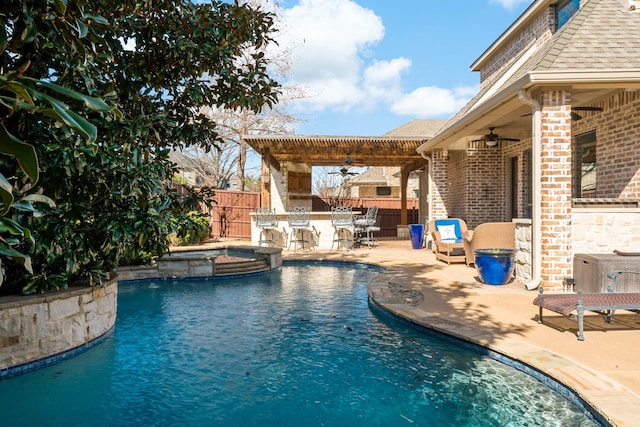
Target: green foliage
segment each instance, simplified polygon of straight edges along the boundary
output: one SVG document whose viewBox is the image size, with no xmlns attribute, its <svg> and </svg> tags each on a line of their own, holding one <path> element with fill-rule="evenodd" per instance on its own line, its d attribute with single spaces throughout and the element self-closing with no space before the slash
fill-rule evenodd
<svg viewBox="0 0 640 427">
<path fill-rule="evenodd" d="M 50 198 L 34 193 L 39 177 L 38 156 L 34 144 L 25 142 L 15 135 L 21 134 L 21 126 L 25 117 L 42 124 L 54 123 L 69 134 L 76 133 L 91 142 L 96 139 L 97 132 L 96 127 L 83 117 L 71 110 L 64 100 L 70 99 L 84 103 L 86 109 L 106 113 L 117 112 L 102 100 L 61 86 L 48 80 L 51 76 L 30 77 L 34 44 L 46 44 L 37 38 L 40 33 L 29 7 L 18 8 L 20 2 L 14 1 L 5 6 L 0 13 L 0 61 L 0 146 L 0 256 L 16 261 L 29 273 L 33 272 L 31 257 L 24 252 L 34 247 L 35 241 L 31 230 L 24 225 L 40 215 L 32 203 L 43 203 L 51 207 L 55 205 Z M 6 274 L 4 268 L 0 268 L 0 286 Z M 49 21 L 59 24 L 54 18 Z"/>
<path fill-rule="evenodd" d="M 177 239 L 176 243 L 183 245 L 189 245 L 201 243 L 208 237 L 210 228 L 209 216 L 205 213 L 197 211 L 190 211 L 183 215 L 174 216 L 172 219 L 172 223 L 176 230 L 175 234 Z"/>
<path fill-rule="evenodd" d="M 106 272 L 121 264 L 144 262 L 168 250 L 168 236 L 176 229 L 172 219 L 204 200 L 211 204 L 213 193 L 208 189 L 185 198 L 166 185 L 176 173 L 167 153 L 171 147 L 196 145 L 207 149 L 221 143 L 214 129 L 215 124 L 199 113 L 201 106 L 210 105 L 258 110 L 277 101 L 277 84 L 267 75 L 265 59 L 258 52 L 243 60 L 242 51 L 271 42 L 272 16 L 245 6 L 220 2 L 197 5 L 185 0 L 170 1 L 68 0 L 12 0 L 0 8 L 0 133 L 0 171 L 9 185 L 0 179 L 0 195 L 5 213 L 12 199 L 19 200 L 16 188 L 47 195 L 54 203 L 42 204 L 40 219 L 25 213 L 11 218 L 3 235 L 13 238 L 5 248 L 23 251 L 34 247 L 31 259 L 34 275 L 21 277 L 24 293 L 41 292 L 62 287 L 71 282 L 101 283 Z M 185 227 L 190 235 L 198 235 L 201 219 L 195 216 Z M 125 50 L 121 40 L 136 42 L 133 50 Z M 39 171 L 42 178 L 35 189 L 33 175 Z M 0 253 L 0 259 L 21 260 L 5 253 Z M 11 232 L 22 233 L 17 241 Z M 10 136 L 29 145 L 19 145 Z"/>
</svg>

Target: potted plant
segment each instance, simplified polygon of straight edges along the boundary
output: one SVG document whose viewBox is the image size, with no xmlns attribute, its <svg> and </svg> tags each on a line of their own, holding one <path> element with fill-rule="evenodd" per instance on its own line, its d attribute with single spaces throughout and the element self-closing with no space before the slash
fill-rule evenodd
<svg viewBox="0 0 640 427">
<path fill-rule="evenodd" d="M 491 285 L 503 285 L 507 283 L 513 274 L 515 267 L 515 250 L 511 249 L 497 248 L 487 248 L 474 250 L 476 270 L 482 282 Z"/>
</svg>

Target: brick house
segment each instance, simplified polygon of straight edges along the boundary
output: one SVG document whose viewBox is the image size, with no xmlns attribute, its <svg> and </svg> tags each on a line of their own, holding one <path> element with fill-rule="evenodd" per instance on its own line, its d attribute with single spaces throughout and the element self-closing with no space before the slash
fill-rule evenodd
<svg viewBox="0 0 640 427">
<path fill-rule="evenodd" d="M 366 197 L 370 198 L 381 197 L 400 198 L 400 167 L 389 167 L 381 166 L 370 168 L 350 180 L 351 186 L 351 197 Z M 406 193 L 408 198 L 419 198 L 419 175 L 413 171 L 409 176 L 407 184 Z"/>
<path fill-rule="evenodd" d="M 614 250 L 640 251 L 640 37 L 640 0 L 537 0 L 471 65 L 472 70 L 480 73 L 480 92 L 430 139 L 417 149 L 430 162 L 422 184 L 429 194 L 429 218 L 461 217 L 473 228 L 484 221 L 516 221 L 519 242 L 518 275 L 531 289 L 537 285 L 560 286 L 564 278 L 573 277 L 573 256 L 577 253 L 610 253 Z"/>
</svg>

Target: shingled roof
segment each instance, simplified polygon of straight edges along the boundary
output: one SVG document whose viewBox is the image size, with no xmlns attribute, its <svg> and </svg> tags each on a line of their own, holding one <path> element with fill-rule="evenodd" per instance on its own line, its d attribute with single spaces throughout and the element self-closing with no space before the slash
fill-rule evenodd
<svg viewBox="0 0 640 427">
<path fill-rule="evenodd" d="M 511 113 L 515 116 L 520 116 L 516 108 L 526 109 L 517 99 L 517 90 L 545 84 L 563 84 L 572 86 L 572 101 L 576 103 L 590 103 L 615 91 L 640 86 L 640 8 L 632 8 L 628 0 L 587 0 L 573 17 L 530 57 L 526 58 L 527 50 L 523 51 L 520 58 L 514 58 L 514 66 L 503 71 L 503 78 L 497 77 L 494 84 L 483 88 L 475 97 L 441 128 L 437 135 L 424 145 L 420 147 L 420 151 L 443 146 L 455 139 L 485 131 L 487 126 L 501 114 Z M 486 113 L 491 109 L 496 109 L 492 116 Z M 581 92 L 580 85 L 590 88 Z M 470 125 L 478 119 L 477 127 Z M 486 121 L 478 120 L 484 115 Z"/>
</svg>

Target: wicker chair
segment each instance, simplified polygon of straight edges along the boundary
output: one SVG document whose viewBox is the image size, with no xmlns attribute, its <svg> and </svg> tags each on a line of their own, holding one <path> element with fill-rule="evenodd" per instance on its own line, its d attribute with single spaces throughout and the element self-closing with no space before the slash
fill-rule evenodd
<svg viewBox="0 0 640 427">
<path fill-rule="evenodd" d="M 432 238 L 434 251 L 437 259 L 451 264 L 453 262 L 465 262 L 465 257 L 463 236 L 467 231 L 467 226 L 464 220 L 456 218 L 431 220 L 428 225 L 429 232 Z"/>
<path fill-rule="evenodd" d="M 467 265 L 475 264 L 475 260 L 474 249 L 500 248 L 505 249 L 515 249 L 515 232 L 516 224 L 512 222 L 491 222 L 478 225 L 473 231 L 467 231 L 464 235 L 464 247 Z"/>
</svg>

